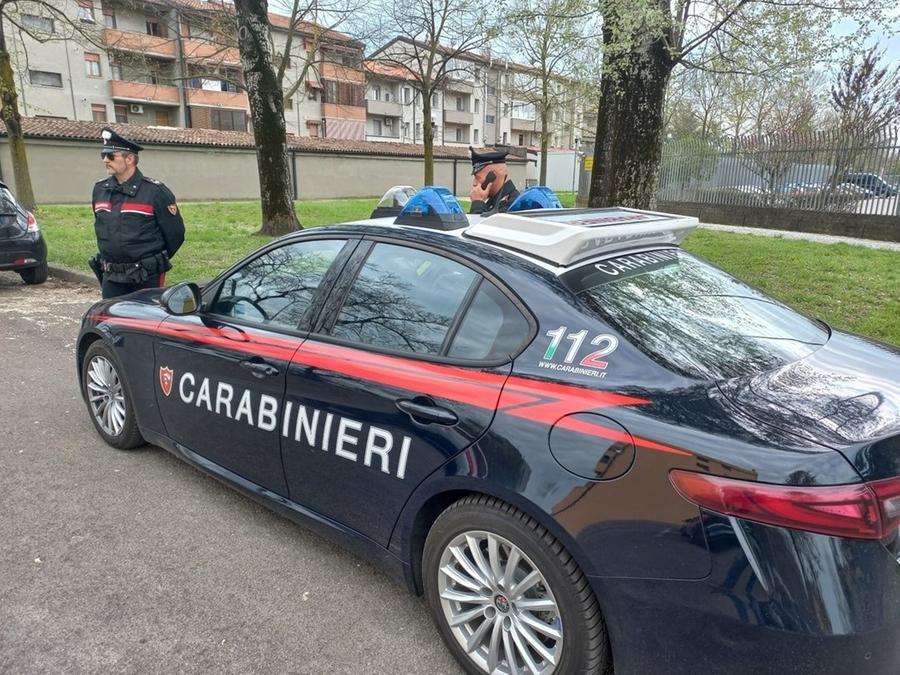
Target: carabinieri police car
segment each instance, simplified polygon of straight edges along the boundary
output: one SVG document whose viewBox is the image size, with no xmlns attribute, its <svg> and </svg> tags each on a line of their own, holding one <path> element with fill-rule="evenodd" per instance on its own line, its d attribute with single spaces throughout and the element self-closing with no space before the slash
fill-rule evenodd
<svg viewBox="0 0 900 675">
<path fill-rule="evenodd" d="M 401 215 L 302 231 L 270 242 L 200 288 L 190 282 L 97 303 L 85 314 L 77 348 L 78 370 L 90 417 L 104 441 L 117 448 L 156 444 L 291 518 L 337 539 L 425 597 L 445 642 L 467 671 L 486 673 L 794 673 L 898 673 L 900 645 L 900 350 L 841 332 L 805 317 L 678 247 L 695 219 L 627 209 L 537 209 L 467 218 L 447 190 L 427 189 L 401 200 Z M 539 196 L 530 206 L 558 205 Z"/>
</svg>

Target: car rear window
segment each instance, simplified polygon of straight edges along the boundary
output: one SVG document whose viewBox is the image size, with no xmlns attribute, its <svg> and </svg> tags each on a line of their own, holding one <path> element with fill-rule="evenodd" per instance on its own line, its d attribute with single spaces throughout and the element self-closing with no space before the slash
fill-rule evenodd
<svg viewBox="0 0 900 675">
<path fill-rule="evenodd" d="M 762 372 L 806 357 L 827 341 L 829 334 L 826 327 L 803 316 L 788 307 L 696 257 L 677 249 L 663 249 L 615 257 L 575 269 L 563 275 L 563 282 L 583 300 L 600 319 L 608 323 L 632 344 L 669 370 L 693 378 L 724 379 Z"/>
</svg>

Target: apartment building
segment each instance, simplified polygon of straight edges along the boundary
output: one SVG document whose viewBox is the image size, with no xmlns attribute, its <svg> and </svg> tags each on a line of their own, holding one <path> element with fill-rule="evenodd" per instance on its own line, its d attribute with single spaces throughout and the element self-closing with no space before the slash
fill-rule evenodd
<svg viewBox="0 0 900 675">
<path fill-rule="evenodd" d="M 21 113 L 27 116 L 243 131 L 249 128 L 249 107 L 235 35 L 233 8 L 215 0 L 60 0 L 65 15 L 73 18 L 77 31 L 39 6 L 19 9 L 21 30 L 10 31 L 8 42 L 19 86 Z M 285 79 L 285 118 L 288 131 L 297 135 L 361 140 L 365 138 L 364 74 L 362 70 L 362 44 L 345 35 L 310 24 L 303 24 L 294 32 Z M 289 25 L 288 17 L 269 14 L 277 60 L 286 48 Z"/>
<path fill-rule="evenodd" d="M 535 79 L 539 74 L 532 68 L 483 54 L 469 54 L 448 60 L 446 69 L 449 75 L 440 91 L 434 94 L 431 111 L 436 144 L 481 146 L 498 143 L 515 146 L 536 147 L 540 145 L 541 121 L 534 102 Z M 366 140 L 414 143 L 422 142 L 422 98 L 414 85 L 415 76 L 400 64 L 415 46 L 407 38 L 396 38 L 379 49 L 365 62 L 367 119 L 366 124 Z M 551 113 L 549 132 L 551 148 L 576 149 L 593 138 L 594 130 L 585 106 L 575 94 L 570 82 L 560 78 L 553 82 L 554 94 L 562 103 Z"/>
</svg>

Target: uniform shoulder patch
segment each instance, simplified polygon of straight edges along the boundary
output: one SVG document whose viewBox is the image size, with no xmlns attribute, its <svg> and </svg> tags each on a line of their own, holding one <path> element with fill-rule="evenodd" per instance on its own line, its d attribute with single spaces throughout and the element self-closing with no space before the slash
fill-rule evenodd
<svg viewBox="0 0 900 675">
<path fill-rule="evenodd" d="M 144 180 L 153 184 L 157 185 L 161 185 L 161 182 L 156 179 L 147 176 L 143 176 L 143 180 Z"/>
<path fill-rule="evenodd" d="M 108 177 L 104 177 L 96 181 L 97 184 L 106 182 L 108 179 Z"/>
</svg>

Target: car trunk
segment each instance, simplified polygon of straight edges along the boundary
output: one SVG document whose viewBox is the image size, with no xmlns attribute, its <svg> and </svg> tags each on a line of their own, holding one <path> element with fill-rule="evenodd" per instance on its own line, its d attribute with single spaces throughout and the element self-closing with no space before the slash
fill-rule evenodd
<svg viewBox="0 0 900 675">
<path fill-rule="evenodd" d="M 724 396 L 747 414 L 766 424 L 803 437 L 841 452 L 856 468 L 866 481 L 900 475 L 900 349 L 874 343 L 855 336 L 834 332 L 826 344 L 805 358 L 761 373 L 724 380 L 718 385 Z"/>
</svg>

